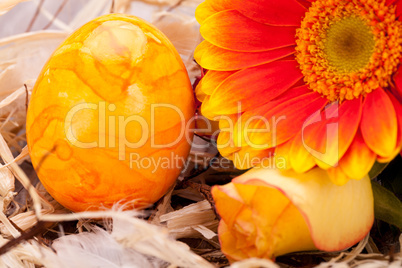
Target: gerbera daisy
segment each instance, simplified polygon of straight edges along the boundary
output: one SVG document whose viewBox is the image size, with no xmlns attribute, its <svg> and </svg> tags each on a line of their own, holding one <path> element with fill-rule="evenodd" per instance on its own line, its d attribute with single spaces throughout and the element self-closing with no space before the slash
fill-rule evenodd
<svg viewBox="0 0 402 268">
<path fill-rule="evenodd" d="M 202 102 L 201 111 L 207 118 L 219 120 L 221 130 L 217 142 L 222 155 L 233 160 L 238 168 L 250 168 L 275 155 L 276 163 L 284 162 L 283 168 L 290 168 L 302 173 L 317 165 L 327 170 L 334 183 L 343 184 L 350 179 L 362 179 L 376 162 L 389 162 L 402 150 L 402 37 L 402 0 L 318 0 L 314 1 L 298 0 L 206 0 L 197 8 L 196 17 L 201 25 L 200 31 L 205 40 L 196 48 L 195 59 L 207 72 L 197 87 L 197 96 Z"/>
</svg>

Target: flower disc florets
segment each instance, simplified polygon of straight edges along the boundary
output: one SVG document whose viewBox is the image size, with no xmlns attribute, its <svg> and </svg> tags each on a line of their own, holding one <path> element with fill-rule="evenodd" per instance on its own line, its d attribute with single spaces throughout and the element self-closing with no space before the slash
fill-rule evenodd
<svg viewBox="0 0 402 268">
<path fill-rule="evenodd" d="M 396 19 L 394 6 L 387 6 L 385 0 L 355 0 L 351 1 L 343 0 L 332 0 L 328 1 L 318 0 L 313 3 L 306 14 L 297 33 L 296 57 L 304 76 L 304 80 L 312 90 L 321 94 L 331 101 L 340 101 L 353 99 L 371 92 L 379 87 L 384 88 L 389 86 L 393 74 L 396 70 L 402 55 L 402 23 Z"/>
</svg>

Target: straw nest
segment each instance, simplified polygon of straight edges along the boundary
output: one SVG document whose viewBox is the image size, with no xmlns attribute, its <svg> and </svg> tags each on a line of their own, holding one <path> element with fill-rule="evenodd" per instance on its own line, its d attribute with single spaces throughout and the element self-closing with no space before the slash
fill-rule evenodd
<svg viewBox="0 0 402 268">
<path fill-rule="evenodd" d="M 0 152 L 1 159 L 0 170 L 0 254 L 0 267 L 206 267 L 230 266 L 221 251 L 216 233 L 218 222 L 210 195 L 210 185 L 228 182 L 238 172 L 233 168 L 208 167 L 208 162 L 218 155 L 216 149 L 212 144 L 203 150 L 192 149 L 186 169 L 179 178 L 175 186 L 158 202 L 147 211 L 124 211 L 118 207 L 110 211 L 73 213 L 65 209 L 51 198 L 38 180 L 30 162 L 25 140 L 25 120 L 27 104 L 36 78 L 45 62 L 55 48 L 75 29 L 97 16 L 111 12 L 134 14 L 152 22 L 169 37 L 181 55 L 193 83 L 201 73 L 192 56 L 195 47 L 201 41 L 194 15 L 195 8 L 203 0 L 145 0 L 141 1 L 119 0 L 92 0 L 88 1 L 72 0 L 45 1 L 1 0 L 0 5 Z M 278 258 L 277 264 L 267 260 L 251 259 L 233 264 L 229 267 L 290 267 L 294 266 L 341 267 L 400 267 L 402 263 L 402 253 L 380 251 L 372 238 L 368 236 L 348 251 L 331 253 L 315 252 L 298 253 Z M 209 143 L 203 139 L 196 137 L 194 143 Z"/>
</svg>

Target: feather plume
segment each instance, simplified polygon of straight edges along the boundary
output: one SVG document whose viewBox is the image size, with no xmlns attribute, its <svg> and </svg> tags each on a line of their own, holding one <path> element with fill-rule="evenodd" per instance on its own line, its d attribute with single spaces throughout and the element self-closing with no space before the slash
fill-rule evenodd
<svg viewBox="0 0 402 268">
<path fill-rule="evenodd" d="M 4 14 L 10 10 L 19 3 L 22 2 L 27 1 L 29 0 L 3 0 L 1 1 L 0 2 L 0 16 Z"/>
<path fill-rule="evenodd" d="M 54 254 L 47 254 L 47 258 L 46 263 L 48 267 L 57 267 L 64 268 L 75 267 L 80 268 L 105 267 L 121 267 L 148 268 L 161 267 L 162 262 L 157 259 L 145 256 L 130 248 L 125 248 L 114 239 L 110 233 L 100 228 L 94 227 L 94 232 L 84 232 L 79 234 L 63 236 L 55 240 L 52 246 L 56 253 Z"/>
</svg>

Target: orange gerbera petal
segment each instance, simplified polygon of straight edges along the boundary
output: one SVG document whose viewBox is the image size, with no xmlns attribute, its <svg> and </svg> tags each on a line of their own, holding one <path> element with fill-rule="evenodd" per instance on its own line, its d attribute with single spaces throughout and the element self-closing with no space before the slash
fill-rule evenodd
<svg viewBox="0 0 402 268">
<path fill-rule="evenodd" d="M 394 107 L 390 99 L 383 89 L 379 88 L 367 95 L 364 103 L 361 124 L 361 129 L 364 140 L 371 150 L 382 157 L 386 157 L 392 155 L 396 146 L 397 130 L 397 121 Z"/>
<path fill-rule="evenodd" d="M 365 143 L 363 139 L 362 135 L 360 131 L 358 131 L 352 143 L 347 151 L 344 156 L 340 159 L 338 168 L 341 168 L 344 173 L 348 176 L 353 179 L 360 179 L 364 177 L 369 172 L 373 165 L 376 159 L 376 155 Z"/>
<path fill-rule="evenodd" d="M 244 170 L 244 169 L 248 169 L 254 166 L 260 166 L 264 164 L 266 166 L 270 167 L 274 166 L 274 160 L 270 158 L 274 156 L 275 148 L 271 148 L 263 150 L 251 150 L 250 151 L 248 147 L 241 147 L 240 150 L 236 151 L 231 157 L 231 159 L 236 167 L 236 168 Z M 264 161 L 270 159 L 270 161 L 268 161 L 264 162 Z"/>
<path fill-rule="evenodd" d="M 194 55 L 195 60 L 204 68 L 211 70 L 226 71 L 236 70 L 263 64 L 268 63 L 295 53 L 295 48 L 292 46 L 267 51 L 257 52 L 241 52 L 224 49 L 211 44 L 207 41 L 204 41 L 197 46 Z"/>
<path fill-rule="evenodd" d="M 241 126 L 238 122 L 235 128 L 234 135 L 235 145 L 237 140 L 242 140 L 242 144 L 246 144 L 251 147 L 257 149 L 262 149 L 274 147 L 285 142 L 289 139 L 297 134 L 300 130 L 307 117 L 315 112 L 320 111 L 328 101 L 321 97 L 319 93 L 311 92 L 299 95 L 288 100 L 282 99 L 279 101 L 273 101 L 256 109 L 246 112 L 242 115 Z M 236 138 L 236 134 L 242 134 L 241 139 Z M 235 131 L 240 128 L 244 131 Z"/>
<path fill-rule="evenodd" d="M 400 117 L 402 106 L 402 72 L 400 39 L 402 14 L 402 0 L 357 1 L 293 0 L 206 0 L 197 10 L 197 18 L 201 23 L 201 33 L 205 39 L 196 50 L 195 58 L 202 67 L 212 71 L 204 77 L 206 83 L 197 86 L 197 95 L 206 100 L 201 109 L 207 117 L 240 114 L 243 122 L 238 122 L 233 129 L 222 132 L 218 142 L 229 141 L 230 146 L 218 149 L 229 159 L 249 155 L 267 157 L 264 153 L 272 153 L 270 149 L 276 147 L 276 154 L 285 154 L 281 159 L 287 162 L 284 168 L 292 168 L 299 172 L 305 172 L 317 165 L 329 172 L 332 180 L 338 184 L 345 183 L 349 178 L 358 179 L 369 169 L 375 159 L 380 162 L 390 161 L 402 149 L 402 125 Z M 338 45 L 340 39 L 350 42 L 351 38 L 360 44 L 355 47 Z M 332 103 L 322 110 L 321 105 Z M 320 112 L 309 116 L 320 108 Z"/>
<path fill-rule="evenodd" d="M 196 90 L 200 88 L 196 88 L 195 92 L 196 96 L 196 97 L 200 102 L 204 102 L 205 98 L 209 95 L 205 94 L 202 90 Z"/>
<path fill-rule="evenodd" d="M 402 103 L 396 99 L 396 97 L 391 94 L 392 93 L 387 93 L 390 99 L 393 104 L 396 114 L 398 125 L 398 130 L 397 143 L 397 147 L 400 146 L 402 146 Z"/>
<path fill-rule="evenodd" d="M 204 20 L 216 13 L 227 9 L 232 9 L 230 1 L 226 0 L 206 0 L 200 4 L 197 8 L 195 12 L 195 17 L 197 21 L 201 24 L 202 24 Z"/>
<path fill-rule="evenodd" d="M 291 140 L 277 146 L 275 152 L 275 159 L 274 157 L 275 163 L 275 167 L 276 167 L 281 170 L 287 170 L 291 168 L 289 157 L 291 148 L 293 142 L 292 138 Z"/>
<path fill-rule="evenodd" d="M 250 19 L 235 10 L 226 10 L 217 13 L 207 18 L 201 26 L 200 31 L 202 36 L 211 43 L 219 47 L 237 51 L 252 52 L 263 51 L 288 46 L 295 45 L 296 27 L 285 27 L 264 25 Z"/>
<path fill-rule="evenodd" d="M 196 88 L 196 93 L 198 97 L 198 92 L 202 91 L 204 93 L 208 95 L 211 95 L 213 91 L 217 88 L 219 84 L 231 75 L 235 73 L 237 71 L 208 71 L 202 79 L 201 79 Z"/>
<path fill-rule="evenodd" d="M 234 158 L 231 156 L 242 148 L 238 147 L 231 145 L 233 140 L 232 139 L 232 133 L 228 131 L 223 131 L 221 130 L 217 139 L 217 143 L 223 146 L 219 147 L 221 148 L 219 151 L 222 156 L 226 158 L 230 159 Z"/>
<path fill-rule="evenodd" d="M 315 160 L 315 159 L 312 155 L 306 148 L 304 144 L 302 136 L 302 132 L 300 132 L 291 140 L 293 140 L 292 144 L 290 148 L 290 152 L 288 158 L 290 167 L 296 171 L 296 172 L 300 172 L 300 173 L 308 171 L 316 165 Z"/>
<path fill-rule="evenodd" d="M 327 169 L 327 172 L 330 179 L 335 185 L 342 186 L 346 184 L 349 180 L 350 179 L 342 169 L 338 166 L 336 167 L 331 167 Z"/>
<path fill-rule="evenodd" d="M 207 118 L 211 120 L 216 120 L 214 119 L 220 115 L 218 114 L 217 114 L 212 111 L 208 109 L 208 107 L 210 100 L 210 95 L 205 95 L 199 94 L 199 97 L 204 99 L 203 100 L 200 109 L 201 113 Z"/>
<path fill-rule="evenodd" d="M 334 103 L 327 107 L 321 114 L 321 118 L 315 118 L 314 121 L 307 123 L 302 131 L 304 134 L 304 144 L 313 155 L 315 156 L 317 165 L 325 169 L 336 166 L 339 160 L 345 153 L 353 140 L 359 125 L 362 107 L 361 98 L 350 100 L 339 105 Z"/>
<path fill-rule="evenodd" d="M 377 156 L 377 161 L 384 163 L 389 162 L 401 151 L 402 147 L 402 105 L 392 94 L 388 93 L 388 95 L 393 104 L 396 114 L 398 124 L 397 139 L 397 143 L 393 153 L 390 156 L 386 157 Z"/>
<path fill-rule="evenodd" d="M 231 155 L 240 150 L 241 148 L 235 146 L 233 140 L 233 130 L 236 123 L 238 119 L 242 115 L 235 114 L 231 114 L 233 115 L 225 115 L 220 117 L 219 123 L 220 133 L 217 140 L 217 145 L 220 152 L 222 156 L 231 159 Z"/>
<path fill-rule="evenodd" d="M 293 60 L 289 61 L 278 61 L 242 70 L 232 75 L 222 82 L 213 92 L 209 101 L 208 107 L 204 107 L 211 112 L 202 110 L 203 114 L 213 113 L 218 114 L 236 114 L 247 109 L 256 108 L 256 98 L 258 98 L 258 104 L 263 105 L 279 95 L 288 89 L 301 79 L 302 75 L 296 61 Z M 254 83 L 249 83 L 251 78 Z M 238 106 L 240 101 L 242 106 Z"/>
<path fill-rule="evenodd" d="M 300 26 L 302 17 L 304 16 L 307 9 L 295 0 L 265 1 L 267 0 L 248 0 L 246 5 L 243 0 L 232 0 L 233 7 L 240 12 L 246 16 L 254 20 L 259 22 L 273 25 L 288 26 Z M 261 12 L 261 10 L 265 10 L 268 12 Z"/>
<path fill-rule="evenodd" d="M 281 102 L 290 100 L 294 98 L 297 98 L 298 96 L 307 94 L 311 93 L 311 90 L 307 87 L 309 86 L 305 85 L 301 80 L 300 82 L 304 84 L 300 86 L 296 84 L 295 85 L 295 86 L 291 88 L 272 100 L 274 103 L 273 105 L 275 106 L 281 103 Z"/>
</svg>

